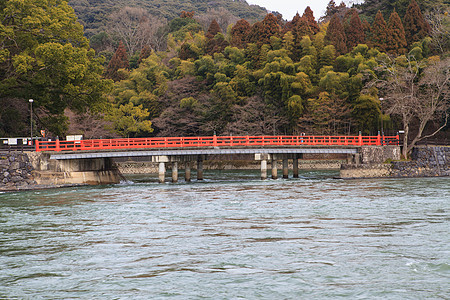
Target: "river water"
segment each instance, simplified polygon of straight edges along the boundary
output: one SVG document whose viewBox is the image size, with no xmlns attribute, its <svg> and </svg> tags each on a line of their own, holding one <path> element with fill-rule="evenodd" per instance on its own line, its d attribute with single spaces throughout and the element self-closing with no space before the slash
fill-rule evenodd
<svg viewBox="0 0 450 300">
<path fill-rule="evenodd" d="M 205 182 L 156 184 L 156 178 L 133 177 L 131 182 L 115 185 L 0 194 L 0 299 L 333 299 L 337 298 L 360 299 L 450 299 L 450 178 L 352 180 L 348 181 L 333 179 L 338 173 L 331 171 L 304 171 L 299 179 L 259 181 L 259 171 L 205 171 Z"/>
</svg>

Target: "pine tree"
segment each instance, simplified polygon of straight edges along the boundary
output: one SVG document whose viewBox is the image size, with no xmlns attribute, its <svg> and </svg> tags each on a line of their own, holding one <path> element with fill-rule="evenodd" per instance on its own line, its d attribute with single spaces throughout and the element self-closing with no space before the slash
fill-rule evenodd
<svg viewBox="0 0 450 300">
<path fill-rule="evenodd" d="M 216 20 L 214 18 L 211 23 L 205 36 L 209 39 L 215 38 L 214 37 L 217 33 L 222 32 L 220 27 Z"/>
<path fill-rule="evenodd" d="M 380 10 L 379 10 L 376 15 L 370 31 L 369 42 L 370 42 L 370 46 L 373 47 L 377 48 L 381 51 L 386 51 L 387 43 L 387 25 L 384 19 Z"/>
<path fill-rule="evenodd" d="M 306 19 L 307 23 L 311 29 L 313 33 L 314 34 L 318 33 L 320 30 L 319 26 L 314 17 L 314 16 L 313 12 L 309 6 L 307 6 L 303 14 L 302 18 Z"/>
<path fill-rule="evenodd" d="M 117 71 L 120 69 L 129 69 L 129 65 L 126 48 L 120 40 L 117 50 L 111 59 L 106 69 L 105 73 L 105 77 L 111 79 L 115 81 L 118 81 L 124 79 Z"/>
<path fill-rule="evenodd" d="M 406 40 L 408 44 L 411 44 L 422 39 L 427 36 L 430 32 L 431 28 L 427 21 L 425 20 L 417 3 L 415 0 L 412 0 L 406 12 L 404 19 L 404 27 Z"/>
<path fill-rule="evenodd" d="M 347 47 L 348 51 L 350 51 L 356 46 L 359 44 L 363 44 L 365 41 L 365 36 L 364 29 L 356 9 L 352 8 L 349 13 L 350 15 L 350 19 L 348 24 L 346 24 L 345 28 L 345 32 L 347 40 Z"/>
<path fill-rule="evenodd" d="M 241 48 L 241 49 L 246 47 L 247 42 L 249 33 L 250 32 L 251 26 L 245 19 L 242 19 L 236 22 L 236 24 L 232 27 L 231 32 L 231 45 L 235 47 Z"/>
<path fill-rule="evenodd" d="M 325 40 L 328 44 L 332 44 L 335 48 L 337 56 L 338 55 L 339 55 L 347 53 L 346 36 L 344 30 L 344 28 L 338 16 L 335 13 L 331 19 L 327 29 L 327 34 L 326 32 Z"/>
<path fill-rule="evenodd" d="M 395 9 L 390 16 L 387 29 L 386 48 L 387 51 L 392 54 L 402 54 L 406 53 L 406 48 L 407 44 L 405 36 L 405 32 L 400 18 Z"/>
</svg>

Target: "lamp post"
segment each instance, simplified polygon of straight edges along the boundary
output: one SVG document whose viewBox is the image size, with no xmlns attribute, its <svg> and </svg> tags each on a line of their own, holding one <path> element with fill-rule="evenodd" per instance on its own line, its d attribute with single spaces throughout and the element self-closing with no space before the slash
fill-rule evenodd
<svg viewBox="0 0 450 300">
<path fill-rule="evenodd" d="M 383 137 L 384 135 L 383 124 L 383 120 L 382 105 L 382 101 L 385 99 L 381 97 L 380 99 L 379 97 L 380 102 L 381 114 L 381 123 L 380 121 L 381 125 L 381 130 Z"/>
<path fill-rule="evenodd" d="M 30 131 L 31 145 L 33 145 L 33 125 L 32 127 L 33 120 L 32 113 L 33 115 L 32 110 L 32 105 L 34 101 L 33 99 L 29 99 L 30 107 Z"/>
</svg>

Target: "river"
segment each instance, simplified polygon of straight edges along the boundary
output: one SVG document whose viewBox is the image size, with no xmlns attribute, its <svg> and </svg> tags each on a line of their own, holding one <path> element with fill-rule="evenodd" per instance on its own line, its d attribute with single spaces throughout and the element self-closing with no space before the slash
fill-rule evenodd
<svg viewBox="0 0 450 300">
<path fill-rule="evenodd" d="M 115 185 L 47 190 L 0 194 L 0 299 L 337 299 L 450 299 L 450 178 L 343 180 L 333 179 L 339 174 L 334 171 L 302 171 L 300 179 L 259 181 L 259 171 L 205 171 L 205 182 L 157 184 L 155 177 L 133 176 L 130 182 Z"/>
</svg>

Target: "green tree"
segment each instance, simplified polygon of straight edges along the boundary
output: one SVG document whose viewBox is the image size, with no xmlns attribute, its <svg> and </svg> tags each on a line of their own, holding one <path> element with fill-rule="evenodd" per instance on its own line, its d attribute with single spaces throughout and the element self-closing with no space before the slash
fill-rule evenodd
<svg viewBox="0 0 450 300">
<path fill-rule="evenodd" d="M 38 111 L 40 125 L 58 135 L 62 135 L 67 127 L 63 115 L 66 108 L 81 111 L 88 109 L 99 111 L 105 102 L 104 92 L 108 91 L 111 85 L 110 81 L 103 80 L 101 76 L 103 72 L 102 59 L 97 58 L 93 50 L 89 48 L 88 40 L 83 36 L 83 28 L 78 22 L 73 10 L 64 0 L 12 0 L 0 2 L 4 8 L 0 10 L 0 106 L 6 101 L 27 102 L 30 97 L 35 100 L 33 104 L 34 112 Z"/>
<path fill-rule="evenodd" d="M 138 136 L 147 135 L 154 131 L 153 130 L 151 121 L 146 119 L 150 114 L 147 109 L 143 109 L 142 105 L 134 106 L 132 102 L 112 108 L 110 112 L 106 117 L 108 121 L 112 122 L 114 130 L 121 135 L 125 137 L 134 137 Z"/>
</svg>

